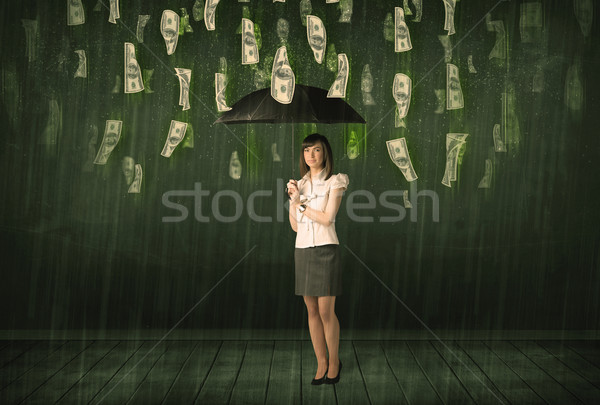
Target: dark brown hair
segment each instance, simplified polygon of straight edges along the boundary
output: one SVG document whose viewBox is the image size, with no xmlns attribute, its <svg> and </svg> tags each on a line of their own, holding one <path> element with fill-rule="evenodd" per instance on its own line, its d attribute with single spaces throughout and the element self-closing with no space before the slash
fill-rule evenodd
<svg viewBox="0 0 600 405">
<path fill-rule="evenodd" d="M 322 135 L 317 133 L 313 133 L 304 138 L 301 149 L 299 164 L 300 166 L 300 173 L 303 178 L 310 170 L 310 168 L 306 163 L 304 157 L 304 149 L 307 147 L 313 146 L 318 143 L 321 143 L 325 151 L 324 155 L 324 159 L 325 171 L 326 175 L 325 180 L 332 176 L 333 170 L 333 157 L 331 147 L 326 137 Z"/>
</svg>

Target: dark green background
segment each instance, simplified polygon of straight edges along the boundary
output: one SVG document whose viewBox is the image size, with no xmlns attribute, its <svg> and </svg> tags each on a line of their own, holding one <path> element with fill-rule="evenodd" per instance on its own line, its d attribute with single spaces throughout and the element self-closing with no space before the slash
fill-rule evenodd
<svg viewBox="0 0 600 405">
<path fill-rule="evenodd" d="M 383 20 L 402 1 L 355 1 L 351 25 L 338 23 L 339 7 L 312 0 L 313 14 L 324 20 L 328 43 L 348 55 L 351 70 L 346 99 L 367 121 L 367 125 L 211 125 L 218 116 L 214 99 L 214 77 L 221 55 L 228 61 L 228 105 L 254 90 L 252 67 L 241 65 L 241 38 L 236 32 L 245 4 L 262 33 L 261 70 L 280 45 L 275 31 L 278 17 L 290 21 L 288 52 L 297 83 L 328 89 L 337 74 L 314 62 L 296 2 L 222 0 L 217 8 L 215 32 L 192 19 L 193 1 L 122 1 L 116 26 L 107 22 L 108 10 L 92 11 L 97 0 L 84 1 L 86 24 L 72 27 L 66 26 L 66 1 L 1 3 L 2 139 L 0 143 L 2 258 L 0 285 L 2 329 L 109 329 L 170 328 L 206 295 L 178 328 L 299 328 L 305 325 L 304 304 L 294 293 L 293 247 L 295 235 L 286 220 L 276 221 L 283 185 L 291 177 L 303 136 L 315 130 L 327 135 L 333 147 L 336 172 L 347 173 L 351 181 L 336 221 L 344 269 L 344 292 L 336 307 L 342 329 L 419 329 L 423 327 L 370 272 L 374 273 L 431 329 L 594 329 L 598 328 L 600 276 L 599 185 L 599 44 L 597 4 L 591 36 L 584 40 L 570 1 L 544 1 L 544 29 L 536 44 L 522 43 L 519 32 L 520 1 L 459 1 L 456 9 L 453 61 L 459 68 L 465 109 L 434 114 L 437 104 L 433 89 L 446 88 L 444 52 L 437 36 L 444 33 L 444 2 L 424 0 L 423 21 L 417 24 L 407 15 L 413 50 L 395 54 L 393 44 L 383 39 Z M 411 193 L 430 189 L 439 196 L 439 222 L 434 221 L 432 199 L 419 197 L 416 218 L 386 224 L 379 219 L 397 214 L 377 201 L 375 209 L 356 212 L 373 218 L 373 223 L 352 221 L 346 212 L 349 195 L 365 189 L 377 197 L 384 191 L 411 189 Z M 123 74 L 123 42 L 133 42 L 141 69 L 155 69 L 150 85 L 154 93 L 112 94 L 116 74 Z M 98 148 L 107 118 L 123 120 L 121 139 L 106 165 L 84 172 L 91 126 L 98 126 Z M 212 217 L 208 224 L 193 220 L 193 200 L 187 196 L 177 200 L 191 211 L 187 221 L 164 224 L 161 218 L 177 214 L 161 203 L 163 192 L 193 189 L 196 182 L 212 194 L 202 200 L 203 214 Z M 194 32 L 180 36 L 175 54 L 168 57 L 159 27 L 162 10 L 186 7 Z M 501 95 L 513 87 L 520 133 L 509 133 L 508 153 L 493 152 L 492 127 L 503 122 Z M 469 132 L 458 180 L 450 190 L 441 184 L 445 165 L 445 141 L 447 132 Z M 211 197 L 220 190 L 234 190 L 244 199 L 244 215 L 233 223 L 218 223 L 210 212 Z M 409 74 L 414 83 L 406 128 L 394 128 L 393 76 L 397 73 Z M 582 114 L 573 114 L 564 104 L 566 72 L 576 59 L 581 61 L 585 100 Z M 418 180 L 410 185 L 389 158 L 385 141 L 405 136 Z M 170 159 L 160 155 L 172 119 L 189 122 L 193 128 L 194 148 L 177 147 Z M 483 17 L 492 8 L 492 20 L 503 20 L 507 31 L 508 61 L 489 60 L 497 34 L 487 31 Z M 140 195 L 128 194 L 120 165 L 126 155 L 143 166 L 144 176 Z M 62 110 L 62 123 L 55 146 L 40 143 L 53 97 Z M 172 67 L 192 68 L 191 110 L 183 113 L 178 105 L 179 84 Z M 28 62 L 22 18 L 39 20 L 36 61 Z M 367 62 L 373 75 L 376 106 L 363 106 L 359 76 Z M 273 217 L 272 223 L 258 223 L 247 216 L 247 198 L 254 190 L 272 190 L 272 198 L 257 198 L 257 214 Z M 359 158 L 348 160 L 345 146 L 352 129 L 362 138 Z M 235 181 L 227 175 L 231 152 L 238 151 L 243 168 L 242 179 Z M 78 64 L 76 49 L 87 50 L 88 79 L 72 78 Z M 478 189 L 487 158 L 493 159 L 494 177 L 490 190 Z M 151 14 L 142 45 L 136 42 L 137 14 Z M 532 93 L 532 81 L 539 65 L 544 69 L 544 92 Z M 232 199 L 220 200 L 223 215 L 234 215 Z M 276 141 L 283 162 L 272 162 L 270 145 Z M 468 74 L 467 55 L 472 54 L 478 74 Z M 235 266 L 229 275 L 207 296 L 212 287 Z"/>
</svg>

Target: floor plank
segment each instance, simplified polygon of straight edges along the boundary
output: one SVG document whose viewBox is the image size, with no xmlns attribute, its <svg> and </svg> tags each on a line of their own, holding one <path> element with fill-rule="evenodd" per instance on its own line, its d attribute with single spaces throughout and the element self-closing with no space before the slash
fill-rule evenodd
<svg viewBox="0 0 600 405">
<path fill-rule="evenodd" d="M 566 366 L 559 360 L 550 353 L 534 342 L 530 341 L 509 341 L 547 374 L 549 375 L 580 401 L 587 404 L 595 403 L 600 396 L 600 391 L 589 382 Z"/>
<path fill-rule="evenodd" d="M 564 342 L 565 344 L 576 352 L 583 358 L 595 366 L 600 367 L 600 341 L 578 340 L 569 340 Z"/>
<path fill-rule="evenodd" d="M 577 353 L 560 341 L 537 341 L 535 342 L 557 358 L 563 363 L 593 384 L 596 388 L 600 388 L 600 369 L 583 358 Z"/>
<path fill-rule="evenodd" d="M 38 341 L 7 341 L 6 343 L 0 352 L 0 369 L 10 364 L 14 360 L 40 342 Z"/>
<path fill-rule="evenodd" d="M 250 341 L 247 345 L 243 361 L 235 384 L 233 388 L 230 403 L 235 404 L 262 405 L 265 403 L 270 371 L 274 352 L 274 341 Z"/>
<path fill-rule="evenodd" d="M 341 340 L 339 347 L 339 357 L 343 365 L 339 381 L 334 388 L 336 394 L 337 400 L 339 404 L 354 404 L 358 405 L 369 404 L 370 402 L 366 389 L 365 383 L 356 355 L 355 349 L 352 341 L 347 341 Z"/>
<path fill-rule="evenodd" d="M 517 374 L 541 397 L 549 404 L 574 404 L 579 402 L 574 396 L 547 374 L 519 350 L 508 342 L 504 341 L 492 341 L 484 343 L 489 347 Z"/>
<path fill-rule="evenodd" d="M 301 341 L 275 341 L 267 392 L 265 405 L 277 405 L 284 404 L 297 405 L 301 404 Z"/>
<path fill-rule="evenodd" d="M 301 380 L 301 388 L 302 386 L 301 396 L 303 404 L 336 404 L 334 385 L 327 384 L 317 385 L 317 386 L 310 384 L 315 375 L 317 370 L 317 361 L 312 343 L 309 339 L 302 341 L 301 354 L 302 365 Z"/>
<path fill-rule="evenodd" d="M 458 403 L 462 404 L 475 403 L 461 382 L 456 376 L 448 365 L 433 346 L 430 341 L 408 341 L 408 345 L 417 361 L 418 361 L 435 390 L 444 402 L 450 404 Z"/>
<path fill-rule="evenodd" d="M 16 380 L 32 368 L 39 362 L 46 358 L 62 346 L 68 342 L 66 341 L 41 341 L 33 346 L 11 361 L 7 366 L 0 369 L 0 390 L 2 390 L 14 381 Z"/>
</svg>

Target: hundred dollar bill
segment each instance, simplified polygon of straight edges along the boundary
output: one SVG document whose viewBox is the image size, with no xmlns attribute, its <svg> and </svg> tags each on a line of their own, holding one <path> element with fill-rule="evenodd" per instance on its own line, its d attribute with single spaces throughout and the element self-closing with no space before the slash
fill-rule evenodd
<svg viewBox="0 0 600 405">
<path fill-rule="evenodd" d="M 217 108 L 219 112 L 222 112 L 231 110 L 231 107 L 228 107 L 226 103 L 225 96 L 226 82 L 226 78 L 225 74 L 221 73 L 215 73 L 215 87 Z"/>
<path fill-rule="evenodd" d="M 184 35 L 184 33 L 193 33 L 193 27 L 190 25 L 189 20 L 189 15 L 186 8 L 180 8 L 180 11 L 181 15 L 180 20 L 179 35 Z"/>
<path fill-rule="evenodd" d="M 489 55 L 489 59 L 495 58 L 502 59 L 506 59 L 506 34 L 503 21 L 501 19 L 496 21 L 491 21 L 489 26 L 493 28 L 491 29 L 496 32 L 496 41 L 494 46 L 492 50 Z"/>
<path fill-rule="evenodd" d="M 200 21 L 204 19 L 204 1 L 202 0 L 196 0 L 193 6 L 192 10 L 192 14 L 195 21 Z"/>
<path fill-rule="evenodd" d="M 194 136 L 193 127 L 191 123 L 188 123 L 187 129 L 186 132 L 186 136 L 183 141 L 182 146 L 182 148 L 188 148 L 193 149 L 194 147 Z"/>
<path fill-rule="evenodd" d="M 490 188 L 492 177 L 492 170 L 493 168 L 491 159 L 486 159 L 485 164 L 485 173 L 478 186 L 478 188 Z"/>
<path fill-rule="evenodd" d="M 518 150 L 520 142 L 521 136 L 517 105 L 516 102 L 516 91 L 513 84 L 510 81 L 506 86 L 507 91 L 501 93 L 502 129 L 506 146 L 511 145 L 512 150 Z"/>
<path fill-rule="evenodd" d="M 307 15 L 307 35 L 309 44 L 314 54 L 315 60 L 320 64 L 322 63 L 326 46 L 326 31 L 324 25 L 322 21 L 319 17 L 311 15 Z"/>
<path fill-rule="evenodd" d="M 403 198 L 404 208 L 409 209 L 409 208 L 413 208 L 412 204 L 409 198 L 408 190 L 403 190 Z"/>
<path fill-rule="evenodd" d="M 229 171 L 229 175 L 232 179 L 237 180 L 241 179 L 242 167 L 241 162 L 238 156 L 238 152 L 237 151 L 233 151 L 231 157 L 230 156 Z"/>
<path fill-rule="evenodd" d="M 67 25 L 71 26 L 76 25 L 80 25 L 85 23 L 85 15 L 83 7 L 81 0 L 69 0 L 68 2 L 67 21 Z"/>
<path fill-rule="evenodd" d="M 102 142 L 95 158 L 94 163 L 95 164 L 105 165 L 110 155 L 116 146 L 120 139 L 122 127 L 122 121 L 118 120 L 106 120 L 105 129 L 103 137 Z"/>
<path fill-rule="evenodd" d="M 539 37 L 540 34 L 543 27 L 543 11 L 542 4 L 539 0 L 535 2 L 528 2 L 520 4 L 521 10 L 519 24 L 521 42 L 528 43 L 534 42 L 534 37 Z"/>
<path fill-rule="evenodd" d="M 577 20 L 580 26 L 582 33 L 584 37 L 588 37 L 590 33 L 593 21 L 594 12 L 593 9 L 594 4 L 593 0 L 574 0 L 573 4 L 574 6 L 574 12 Z"/>
<path fill-rule="evenodd" d="M 142 167 L 140 164 L 136 164 L 135 167 L 135 174 L 134 179 L 130 186 L 128 190 L 128 193 L 140 193 L 143 174 L 142 171 Z"/>
<path fill-rule="evenodd" d="M 422 18 L 422 8 L 423 8 L 422 4 L 422 0 L 412 0 L 413 4 L 415 7 L 415 17 L 413 20 L 413 22 L 420 22 Z"/>
<path fill-rule="evenodd" d="M 286 19 L 280 18 L 279 18 L 277 22 L 277 34 L 278 38 L 282 44 L 286 44 L 288 39 L 289 33 L 289 23 Z"/>
<path fill-rule="evenodd" d="M 538 66 L 536 72 L 533 77 L 532 90 L 532 92 L 536 93 L 540 93 L 543 92 L 545 85 L 545 76 L 543 68 L 540 66 Z"/>
<path fill-rule="evenodd" d="M 301 0 L 299 8 L 300 8 L 300 16 L 301 22 L 303 26 L 306 26 L 307 21 L 307 17 L 312 11 L 312 5 L 310 0 Z"/>
<path fill-rule="evenodd" d="M 408 182 L 412 182 L 418 178 L 412 164 L 408 151 L 405 138 L 404 137 L 396 139 L 386 141 L 387 146 L 389 155 L 391 159 L 401 171 L 405 178 Z"/>
<path fill-rule="evenodd" d="M 25 19 L 21 19 L 22 23 L 25 30 L 27 55 L 29 62 L 33 62 L 37 57 L 37 51 L 38 29 L 39 25 L 37 20 Z"/>
<path fill-rule="evenodd" d="M 242 17 L 242 25 L 243 29 L 242 40 L 242 64 L 245 65 L 251 64 L 255 64 L 259 62 L 259 54 L 255 36 L 254 27 L 254 23 L 250 20 Z"/>
<path fill-rule="evenodd" d="M 204 11 L 204 19 L 207 30 L 211 31 L 215 29 L 215 16 L 216 8 L 220 0 L 206 0 L 206 3 Z"/>
<path fill-rule="evenodd" d="M 464 99 L 460 83 L 459 76 L 459 72 L 457 66 L 449 63 L 447 65 L 447 74 L 446 97 L 446 108 L 449 110 L 459 109 L 464 107 Z"/>
<path fill-rule="evenodd" d="M 397 104 L 397 108 L 398 114 L 399 119 L 406 117 L 410 104 L 411 97 L 412 83 L 411 79 L 406 75 L 401 73 L 397 73 L 394 78 L 393 87 L 393 97 Z"/>
<path fill-rule="evenodd" d="M 400 7 L 395 7 L 395 52 L 404 52 L 412 49 L 412 45 L 409 31 L 408 27 L 405 21 L 404 10 Z"/>
<path fill-rule="evenodd" d="M 38 143 L 46 145 L 56 145 L 58 140 L 58 135 L 60 131 L 62 124 L 62 110 L 58 103 L 56 99 L 49 100 L 48 118 L 41 138 Z"/>
<path fill-rule="evenodd" d="M 363 98 L 363 105 L 375 105 L 376 103 L 371 93 L 373 86 L 373 78 L 371 74 L 369 65 L 367 63 L 363 69 L 361 77 L 361 90 Z"/>
<path fill-rule="evenodd" d="M 133 158 L 129 156 L 125 156 L 122 160 L 122 171 L 125 178 L 126 183 L 128 186 L 132 183 L 134 179 L 135 169 L 135 162 Z"/>
<path fill-rule="evenodd" d="M 474 66 L 473 61 L 473 55 L 468 55 L 468 67 L 469 73 L 473 74 L 477 73 L 477 71 Z"/>
<path fill-rule="evenodd" d="M 565 81 L 565 89 L 564 104 L 572 111 L 578 111 L 582 109 L 584 100 L 584 88 L 580 63 L 577 61 L 568 68 Z"/>
<path fill-rule="evenodd" d="M 406 123 L 404 118 L 400 118 L 399 114 L 398 109 L 395 109 L 395 114 L 394 112 L 395 118 L 395 128 L 407 128 Z"/>
<path fill-rule="evenodd" d="M 275 2 L 280 2 L 285 3 L 285 0 L 273 0 L 273 4 Z"/>
<path fill-rule="evenodd" d="M 351 131 L 350 134 L 346 149 L 348 158 L 352 160 L 357 158 L 359 154 L 359 142 L 358 137 L 355 131 Z"/>
<path fill-rule="evenodd" d="M 436 110 L 433 112 L 436 114 L 443 114 L 445 111 L 445 90 L 443 89 L 435 89 L 434 91 L 437 101 L 437 105 L 438 103 Z"/>
<path fill-rule="evenodd" d="M 277 145 L 276 143 L 272 143 L 271 147 L 271 151 L 273 160 L 273 162 L 281 162 L 281 158 L 277 151 Z"/>
<path fill-rule="evenodd" d="M 349 70 L 348 58 L 347 58 L 346 54 L 342 53 L 338 55 L 338 73 L 337 77 L 332 85 L 329 90 L 327 96 L 329 98 L 344 98 L 346 95 L 346 89 L 348 80 Z"/>
<path fill-rule="evenodd" d="M 295 87 L 295 76 L 287 57 L 287 50 L 285 46 L 278 48 L 272 65 L 271 93 L 272 97 L 281 104 L 290 104 L 293 98 Z"/>
<path fill-rule="evenodd" d="M 383 31 L 384 39 L 389 42 L 395 42 L 395 27 L 393 19 L 391 13 L 387 13 L 383 24 Z"/>
<path fill-rule="evenodd" d="M 500 124 L 495 124 L 493 128 L 493 134 L 494 146 L 495 152 L 507 152 L 505 143 L 502 138 L 501 133 L 501 128 Z"/>
<path fill-rule="evenodd" d="M 120 17 L 119 4 L 119 0 L 110 0 L 110 8 L 109 17 L 108 21 L 111 23 L 116 24 L 116 19 L 119 19 Z"/>
<path fill-rule="evenodd" d="M 451 181 L 455 181 L 457 177 L 457 172 L 458 158 L 461 147 L 462 148 L 466 141 L 468 134 L 462 133 L 448 133 L 446 137 L 446 161 L 445 172 L 442 180 L 442 184 L 448 187 L 451 187 Z"/>
<path fill-rule="evenodd" d="M 337 3 L 340 1 L 338 0 L 326 0 L 326 3 Z"/>
<path fill-rule="evenodd" d="M 187 128 L 188 123 L 172 120 L 170 126 L 167 138 L 165 144 L 161 153 L 162 156 L 166 157 L 170 157 L 174 150 L 184 138 Z"/>
<path fill-rule="evenodd" d="M 143 80 L 144 92 L 147 93 L 154 93 L 154 92 L 150 87 L 150 82 L 154 72 L 154 69 L 144 69 L 143 72 Z"/>
<path fill-rule="evenodd" d="M 168 56 L 174 53 L 177 46 L 178 40 L 179 26 L 180 18 L 178 14 L 171 10 L 164 10 L 162 14 L 161 23 L 161 33 L 165 41 Z"/>
<path fill-rule="evenodd" d="M 136 36 L 137 40 L 139 43 L 143 43 L 144 36 L 144 29 L 148 22 L 150 18 L 150 15 L 138 15 L 138 20 L 136 32 Z"/>
<path fill-rule="evenodd" d="M 409 0 L 403 0 L 403 9 L 405 13 L 405 15 L 409 16 L 413 14 L 409 6 Z"/>
<path fill-rule="evenodd" d="M 452 44 L 451 37 L 450 37 L 446 35 L 438 35 L 438 38 L 444 49 L 445 57 L 445 62 L 449 64 L 452 60 Z"/>
<path fill-rule="evenodd" d="M 326 66 L 329 71 L 333 72 L 337 72 L 338 70 L 338 61 L 337 54 L 335 46 L 336 45 L 331 43 L 327 45 L 326 56 Z"/>
<path fill-rule="evenodd" d="M 445 19 L 444 30 L 448 31 L 448 35 L 451 35 L 455 33 L 454 18 L 455 14 L 455 10 L 456 0 L 443 0 L 445 8 Z"/>
<path fill-rule="evenodd" d="M 180 86 L 179 105 L 183 107 L 182 110 L 185 111 L 190 109 L 189 95 L 189 91 L 191 78 L 191 73 L 192 73 L 191 69 L 179 68 L 174 68 L 177 76 L 179 80 Z"/>
<path fill-rule="evenodd" d="M 353 11 L 353 0 L 341 0 L 340 2 L 341 14 L 339 19 L 338 22 L 345 23 L 350 23 Z"/>
<path fill-rule="evenodd" d="M 74 52 L 78 55 L 79 59 L 79 62 L 78 67 L 74 75 L 74 77 L 78 77 L 85 78 L 87 77 L 87 60 L 85 50 L 77 50 Z"/>
<path fill-rule="evenodd" d="M 144 90 L 144 88 L 141 71 L 135 55 L 135 49 L 133 44 L 126 42 L 124 45 L 124 58 L 125 68 L 124 77 L 126 78 L 125 83 L 125 93 L 127 94 L 140 92 Z"/>
</svg>

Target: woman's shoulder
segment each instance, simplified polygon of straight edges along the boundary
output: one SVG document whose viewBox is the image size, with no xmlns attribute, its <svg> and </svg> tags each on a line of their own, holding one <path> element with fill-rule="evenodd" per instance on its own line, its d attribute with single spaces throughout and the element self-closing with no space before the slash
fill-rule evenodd
<svg viewBox="0 0 600 405">
<path fill-rule="evenodd" d="M 349 179 L 347 174 L 341 173 L 336 173 L 338 174 L 333 174 L 327 181 L 329 184 L 331 189 L 335 188 L 339 188 L 341 187 L 345 188 L 347 187 L 349 183 Z"/>
</svg>

